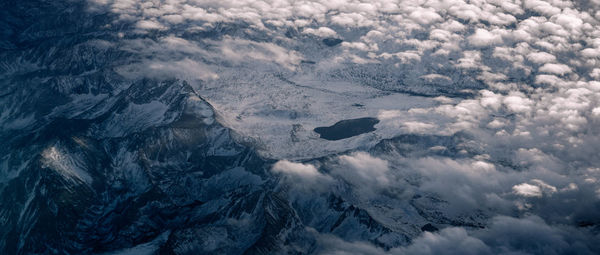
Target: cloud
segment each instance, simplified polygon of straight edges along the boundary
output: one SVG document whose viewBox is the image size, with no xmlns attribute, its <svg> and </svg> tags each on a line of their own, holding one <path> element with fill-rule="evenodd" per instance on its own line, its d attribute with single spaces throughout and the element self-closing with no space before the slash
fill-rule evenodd
<svg viewBox="0 0 600 255">
<path fill-rule="evenodd" d="M 336 173 L 342 178 L 357 185 L 361 185 L 365 184 L 371 186 L 385 186 L 391 183 L 388 176 L 389 166 L 387 161 L 372 156 L 365 152 L 357 152 L 349 155 L 343 155 L 339 157 L 341 167 L 336 169 Z"/>
<path fill-rule="evenodd" d="M 273 43 L 260 42 L 256 42 L 244 39 L 230 37 L 226 37 L 221 42 L 216 43 L 221 53 L 219 56 L 234 63 L 244 62 L 250 64 L 254 61 L 272 62 L 291 70 L 295 69 L 302 59 L 302 57 L 295 51 L 286 49 Z"/>
<path fill-rule="evenodd" d="M 500 36 L 499 34 L 483 29 L 477 29 L 474 34 L 468 37 L 470 44 L 475 46 L 480 47 L 490 46 L 494 44 L 498 44 L 502 42 L 501 34 Z"/>
<path fill-rule="evenodd" d="M 432 255 L 437 254 L 493 254 L 490 249 L 485 243 L 478 239 L 468 235 L 466 230 L 462 228 L 447 228 L 442 230 L 438 233 L 424 232 L 422 236 L 414 240 L 410 246 L 393 252 L 397 254 L 413 254 L 415 255 L 420 254 L 424 255 L 428 254 Z"/>
<path fill-rule="evenodd" d="M 420 236 L 414 239 L 410 245 L 385 251 L 369 243 L 363 242 L 348 242 L 331 235 L 319 235 L 320 254 L 345 254 L 349 255 L 356 254 L 404 255 L 449 254 L 567 254 L 571 253 L 582 254 L 594 254 L 593 250 L 598 249 L 598 245 L 594 243 L 590 237 L 583 236 L 571 228 L 565 228 L 549 225 L 540 218 L 535 216 L 520 218 L 504 216 L 497 216 L 492 219 L 489 228 L 468 230 L 458 227 L 449 227 L 435 233 L 425 232 Z"/>
<path fill-rule="evenodd" d="M 539 0 L 525 0 L 523 4 L 524 4 L 524 7 L 530 9 L 530 10 L 535 11 L 547 16 L 551 16 L 560 13 L 561 9 L 547 2 Z"/>
<path fill-rule="evenodd" d="M 433 22 L 441 20 L 443 18 L 432 8 L 418 8 L 414 10 L 413 10 L 409 16 L 412 19 L 421 24 L 429 24 Z"/>
<path fill-rule="evenodd" d="M 337 37 L 338 35 L 333 29 L 326 27 L 319 27 L 318 29 L 308 28 L 302 31 L 303 33 L 315 35 L 321 37 Z"/>
<path fill-rule="evenodd" d="M 532 62 L 537 64 L 541 64 L 550 63 L 556 61 L 556 57 L 554 55 L 544 52 L 532 52 L 527 55 L 527 59 Z"/>
<path fill-rule="evenodd" d="M 278 176 L 282 177 L 282 184 L 290 189 L 290 199 L 299 198 L 311 195 L 309 194 L 320 194 L 329 191 L 336 184 L 336 180 L 330 176 L 324 173 L 322 173 L 312 164 L 308 164 L 293 162 L 286 160 L 279 160 L 271 167 L 271 172 Z"/>
<path fill-rule="evenodd" d="M 479 239 L 469 236 L 465 230 L 461 228 L 446 228 L 438 233 L 424 232 L 423 235 L 417 238 L 407 247 L 393 249 L 388 252 L 370 243 L 362 242 L 350 242 L 344 241 L 331 235 L 319 235 L 319 243 L 320 247 L 319 254 L 343 255 L 357 255 L 362 254 L 385 255 L 399 255 L 404 254 L 408 255 L 447 254 L 492 254 L 490 249 Z"/>
<path fill-rule="evenodd" d="M 163 30 L 167 28 L 160 23 L 156 21 L 150 20 L 142 20 L 137 22 L 136 27 L 143 30 Z"/>
<path fill-rule="evenodd" d="M 526 98 L 523 94 L 514 92 L 505 97 L 504 96 L 503 102 L 510 111 L 515 112 L 527 112 L 531 110 L 531 107 L 533 103 L 530 99 Z"/>
<path fill-rule="evenodd" d="M 540 187 L 538 186 L 525 183 L 524 183 L 513 186 L 513 191 L 515 194 L 527 197 L 540 197 L 542 196 L 542 192 Z"/>
<path fill-rule="evenodd" d="M 437 126 L 433 124 L 416 121 L 406 121 L 402 123 L 406 130 L 410 133 L 427 133 L 428 130 L 432 130 Z"/>
<path fill-rule="evenodd" d="M 214 72 L 206 64 L 189 59 L 184 59 L 182 60 L 165 61 L 155 60 L 147 60 L 140 63 L 123 66 L 119 67 L 117 70 L 120 74 L 131 79 L 142 77 L 146 77 L 163 79 L 169 77 L 178 78 L 191 81 L 196 80 L 204 80 L 217 79 L 218 75 Z"/>
<path fill-rule="evenodd" d="M 539 71 L 553 74 L 562 75 L 566 74 L 571 72 L 571 70 L 567 65 L 561 64 L 556 64 L 548 63 L 539 68 Z"/>
<path fill-rule="evenodd" d="M 494 253 L 500 252 L 505 253 L 517 252 L 533 254 L 566 254 L 570 253 L 585 254 L 593 254 L 592 249 L 597 249 L 598 245 L 591 242 L 586 242 L 587 237 L 582 236 L 574 232 L 572 228 L 563 228 L 560 226 L 553 226 L 549 225 L 540 218 L 536 216 L 531 216 L 519 219 L 505 216 L 499 216 L 492 219 L 492 223 L 489 229 L 475 232 L 474 235 L 485 242 L 488 246 L 493 247 Z"/>
<path fill-rule="evenodd" d="M 280 160 L 273 165 L 272 170 L 273 172 L 300 178 L 308 180 L 316 180 L 326 177 L 318 171 L 315 166 L 309 164 L 305 164 L 292 162 L 285 160 Z"/>
<path fill-rule="evenodd" d="M 380 255 L 384 255 L 388 254 L 382 249 L 377 247 L 370 243 L 366 242 L 349 242 L 335 236 L 334 235 L 320 234 L 315 231 L 313 233 L 319 238 L 315 238 L 318 242 L 319 247 L 316 253 L 326 255 L 354 255 L 365 254 Z"/>
<path fill-rule="evenodd" d="M 472 210 L 484 205 L 493 207 L 498 203 L 488 195 L 496 193 L 502 193 L 503 186 L 505 182 L 510 182 L 510 176 L 504 175 L 496 169 L 495 165 L 481 160 L 462 160 L 446 158 L 425 157 L 413 160 L 409 159 L 404 164 L 408 163 L 411 168 L 424 178 L 419 186 L 419 190 L 427 192 L 432 192 L 438 195 L 450 203 L 448 213 L 457 213 Z"/>
</svg>

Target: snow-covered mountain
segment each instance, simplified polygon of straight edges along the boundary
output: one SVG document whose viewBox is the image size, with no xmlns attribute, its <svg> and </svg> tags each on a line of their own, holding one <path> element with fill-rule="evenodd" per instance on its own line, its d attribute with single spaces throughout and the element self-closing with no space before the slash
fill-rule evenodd
<svg viewBox="0 0 600 255">
<path fill-rule="evenodd" d="M 20 1 L 0 1 L 0 184 L 0 254 L 600 254 L 600 175 L 598 154 L 600 110 L 600 4 L 595 1 L 524 0 L 504 1 L 218 1 L 40 0 Z M 331 140 L 314 130 L 330 129 L 340 134 Z"/>
</svg>

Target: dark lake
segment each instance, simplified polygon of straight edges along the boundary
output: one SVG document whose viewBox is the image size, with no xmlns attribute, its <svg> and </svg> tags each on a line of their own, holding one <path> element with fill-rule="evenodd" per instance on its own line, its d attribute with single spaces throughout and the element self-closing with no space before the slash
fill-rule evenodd
<svg viewBox="0 0 600 255">
<path fill-rule="evenodd" d="M 343 40 L 336 38 L 327 38 L 322 40 L 324 44 L 330 47 L 336 46 L 337 45 L 343 42 Z"/>
<path fill-rule="evenodd" d="M 321 138 L 328 140 L 339 140 L 359 135 L 365 133 L 371 132 L 375 130 L 374 126 L 380 121 L 376 118 L 366 117 L 362 118 L 343 120 L 338 122 L 331 126 L 327 127 L 318 127 L 313 130 L 319 134 Z"/>
</svg>

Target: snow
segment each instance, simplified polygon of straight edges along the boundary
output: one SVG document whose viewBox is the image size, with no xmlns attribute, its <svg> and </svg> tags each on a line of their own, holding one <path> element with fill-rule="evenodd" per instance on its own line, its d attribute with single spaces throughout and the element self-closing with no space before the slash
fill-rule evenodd
<svg viewBox="0 0 600 255">
<path fill-rule="evenodd" d="M 168 122 L 170 116 L 166 114 L 169 108 L 167 105 L 159 101 L 152 101 L 145 104 L 140 104 L 130 103 L 125 109 L 120 112 L 112 114 L 111 118 L 104 122 L 102 126 L 97 129 L 101 136 L 106 137 L 120 137 L 132 132 L 141 131 L 146 128 Z"/>
<path fill-rule="evenodd" d="M 312 130 L 317 127 L 331 125 L 341 120 L 365 117 L 376 117 L 383 111 L 400 111 L 436 105 L 438 103 L 430 98 L 383 91 L 365 85 L 342 81 L 319 81 L 315 77 L 300 75 L 285 78 L 268 75 L 261 76 L 243 75 L 233 70 L 226 70 L 220 73 L 222 79 L 205 83 L 195 88 L 216 110 L 222 124 L 232 129 L 249 141 L 255 143 L 263 156 L 276 159 L 304 159 L 318 157 L 354 149 L 364 146 L 372 145 L 383 139 L 403 133 L 387 123 L 376 125 L 377 131 L 333 142 L 321 138 Z M 403 120 L 399 117 L 394 121 L 398 122 Z"/>
<path fill-rule="evenodd" d="M 102 255 L 150 255 L 157 254 L 161 244 L 165 243 L 168 239 L 169 235 L 171 231 L 165 231 L 153 240 L 149 242 L 137 245 L 133 247 L 111 252 L 105 253 Z"/>
<path fill-rule="evenodd" d="M 83 161 L 77 153 L 65 153 L 59 146 L 55 145 L 56 146 L 51 146 L 42 152 L 42 161 L 45 167 L 51 168 L 56 171 L 66 179 L 71 180 L 77 182 L 82 182 L 89 185 L 93 182 L 93 178 L 90 175 L 86 170 Z"/>
</svg>

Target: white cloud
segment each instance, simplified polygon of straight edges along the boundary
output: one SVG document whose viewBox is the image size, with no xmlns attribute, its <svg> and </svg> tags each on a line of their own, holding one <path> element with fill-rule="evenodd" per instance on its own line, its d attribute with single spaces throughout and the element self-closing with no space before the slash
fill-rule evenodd
<svg viewBox="0 0 600 255">
<path fill-rule="evenodd" d="M 511 93 L 511 95 L 504 97 L 503 102 L 510 111 L 517 112 L 522 112 L 522 113 L 531 111 L 531 109 L 533 102 L 529 99 L 525 97 L 522 93 L 518 93 L 514 92 L 516 93 Z"/>
<path fill-rule="evenodd" d="M 420 191 L 432 192 L 449 202 L 448 207 L 444 209 L 446 214 L 458 214 L 481 207 L 483 204 L 487 207 L 495 207 L 499 206 L 498 210 L 504 210 L 506 205 L 502 203 L 497 203 L 498 199 L 494 198 L 489 194 L 501 193 L 503 186 L 510 182 L 511 177 L 497 170 L 495 165 L 480 159 L 474 159 L 466 160 L 432 157 L 424 157 L 426 158 L 410 159 L 401 162 L 406 164 L 424 178 L 419 187 Z"/>
<path fill-rule="evenodd" d="M 469 69 L 479 69 L 485 66 L 480 63 L 481 59 L 481 52 L 477 51 L 465 51 L 461 53 L 463 53 L 463 57 L 458 60 L 458 64 L 455 66 L 460 68 Z"/>
<path fill-rule="evenodd" d="M 255 61 L 273 62 L 286 68 L 291 70 L 295 69 L 302 59 L 299 53 L 295 51 L 286 49 L 276 44 L 263 42 L 256 42 L 244 39 L 230 37 L 226 37 L 220 42 L 218 42 L 217 46 L 221 52 L 223 58 L 234 63 L 245 62 L 250 64 Z"/>
<path fill-rule="evenodd" d="M 337 37 L 338 35 L 333 29 L 326 27 L 320 27 L 317 29 L 309 28 L 305 29 L 302 31 L 303 33 L 315 35 L 321 37 Z"/>
<path fill-rule="evenodd" d="M 567 65 L 561 64 L 556 64 L 548 63 L 539 68 L 540 71 L 543 72 L 560 75 L 563 75 L 571 72 L 571 70 Z"/>
<path fill-rule="evenodd" d="M 561 9 L 557 7 L 553 6 L 549 3 L 545 1 L 539 0 L 524 0 L 524 7 L 529 9 L 540 13 L 547 16 L 551 16 L 560 13 Z"/>
<path fill-rule="evenodd" d="M 491 250 L 485 243 L 478 239 L 469 235 L 465 229 L 455 227 L 457 228 L 445 228 L 438 233 L 424 232 L 422 236 L 414 240 L 410 246 L 397 250 L 398 254 L 432 254 L 430 255 L 439 254 L 492 254 Z"/>
<path fill-rule="evenodd" d="M 429 24 L 440 20 L 443 18 L 438 14 L 437 14 L 435 10 L 431 8 L 418 8 L 410 12 L 412 13 L 408 16 L 415 21 L 421 24 Z"/>
<path fill-rule="evenodd" d="M 527 55 L 527 59 L 532 62 L 537 64 L 541 64 L 550 63 L 556 61 L 556 57 L 554 55 L 544 52 L 532 52 Z"/>
<path fill-rule="evenodd" d="M 435 124 L 427 123 L 416 121 L 404 121 L 402 124 L 408 133 L 428 133 L 426 132 L 433 129 L 437 127 L 436 126 Z"/>
<path fill-rule="evenodd" d="M 504 216 L 497 216 L 492 219 L 492 224 L 488 230 L 474 232 L 473 236 L 484 242 L 493 249 L 493 253 L 526 253 L 533 254 L 537 253 L 552 254 L 564 254 L 568 253 L 589 254 L 593 254 L 592 250 L 598 246 L 588 241 L 596 237 L 586 237 L 574 230 L 573 228 L 565 227 L 559 225 L 555 226 L 547 224 L 544 220 L 536 216 L 532 216 L 521 218 L 516 218 Z"/>
<path fill-rule="evenodd" d="M 164 61 L 157 60 L 153 61 L 148 60 L 140 63 L 120 67 L 117 71 L 118 72 L 125 77 L 132 79 L 140 77 L 162 78 L 173 77 L 192 81 L 195 80 L 204 80 L 217 79 L 218 75 L 209 69 L 211 68 L 200 62 L 189 59 L 182 59 L 184 60 Z"/>
<path fill-rule="evenodd" d="M 475 33 L 472 35 L 468 37 L 470 44 L 475 46 L 480 47 L 490 46 L 494 44 L 498 44 L 502 42 L 502 38 L 500 34 L 498 34 L 494 31 L 489 31 L 485 29 L 476 29 Z"/>
<path fill-rule="evenodd" d="M 364 185 L 385 186 L 391 183 L 388 175 L 389 169 L 388 162 L 382 159 L 376 158 L 364 152 L 357 152 L 349 155 L 343 155 L 339 157 L 340 164 L 345 167 L 336 169 L 336 172 L 340 177 L 345 179 L 352 183 L 359 185 L 366 184 Z"/>
<path fill-rule="evenodd" d="M 317 238 L 321 247 L 318 251 L 323 254 L 342 254 L 351 255 L 355 254 L 396 255 L 404 254 L 413 255 L 438 254 L 533 254 L 541 253 L 548 254 L 564 254 L 568 253 L 587 254 L 593 254 L 598 247 L 594 241 L 597 237 L 592 235 L 586 236 L 574 228 L 550 225 L 537 216 L 518 218 L 503 216 L 492 217 L 490 226 L 486 228 L 469 230 L 459 227 L 448 227 L 434 233 L 424 232 L 405 247 L 395 248 L 385 251 L 372 244 L 364 242 L 348 242 L 331 235 L 318 234 Z"/>
<path fill-rule="evenodd" d="M 540 187 L 535 185 L 532 185 L 527 183 L 524 183 L 513 186 L 513 191 L 515 194 L 527 197 L 540 197 L 542 196 L 542 192 Z"/>
<path fill-rule="evenodd" d="M 439 82 L 443 83 L 448 82 L 448 83 L 452 81 L 453 80 L 449 77 L 445 75 L 437 74 L 426 74 L 428 75 L 423 75 L 419 77 L 421 78 L 428 82 Z"/>
<path fill-rule="evenodd" d="M 581 53 L 584 57 L 591 58 L 596 58 L 600 57 L 600 49 L 592 48 L 587 48 L 582 50 L 581 49 Z"/>
<path fill-rule="evenodd" d="M 160 23 L 156 21 L 150 20 L 142 20 L 137 22 L 136 27 L 145 30 L 162 30 L 167 28 Z"/>
<path fill-rule="evenodd" d="M 273 172 L 282 174 L 291 177 L 309 181 L 314 182 L 316 181 L 327 180 L 329 177 L 319 172 L 315 166 L 310 164 L 307 164 L 292 162 L 285 160 L 280 160 L 273 165 L 272 170 Z"/>
</svg>

